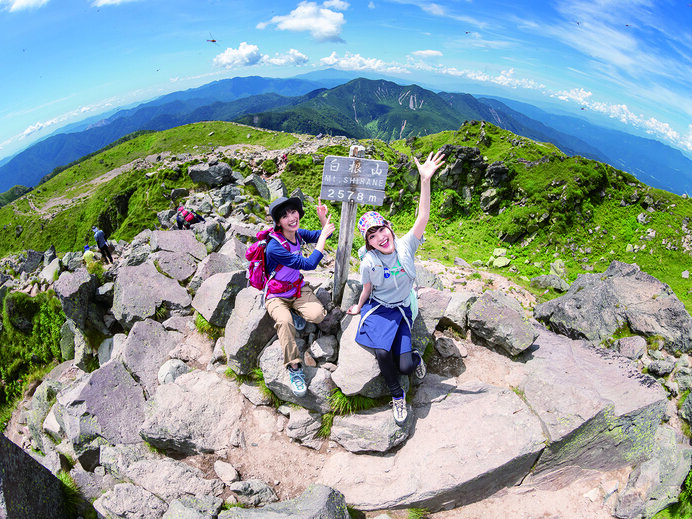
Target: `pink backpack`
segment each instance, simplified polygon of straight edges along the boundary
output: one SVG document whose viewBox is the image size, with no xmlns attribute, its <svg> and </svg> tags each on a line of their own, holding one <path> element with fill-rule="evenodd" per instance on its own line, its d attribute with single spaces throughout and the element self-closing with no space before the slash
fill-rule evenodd
<svg viewBox="0 0 692 519">
<path fill-rule="evenodd" d="M 290 247 L 288 242 L 282 234 L 276 232 L 272 229 L 265 229 L 256 234 L 257 241 L 250 245 L 245 252 L 245 256 L 249 263 L 246 274 L 248 281 L 248 285 L 264 291 L 268 281 L 284 266 L 279 264 L 276 269 L 271 273 L 267 274 L 266 269 L 266 248 L 271 238 L 275 239 L 288 251 Z"/>
</svg>

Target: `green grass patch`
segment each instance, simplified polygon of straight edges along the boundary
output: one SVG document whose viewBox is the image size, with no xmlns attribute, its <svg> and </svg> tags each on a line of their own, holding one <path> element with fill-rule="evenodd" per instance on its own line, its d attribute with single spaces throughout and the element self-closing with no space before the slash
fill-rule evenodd
<svg viewBox="0 0 692 519">
<path fill-rule="evenodd" d="M 201 333 L 214 340 L 215 341 L 219 338 L 224 335 L 225 329 L 221 327 L 213 325 L 206 320 L 200 313 L 196 313 L 195 318 L 195 325 L 197 330 Z"/>
<path fill-rule="evenodd" d="M 346 396 L 339 388 L 335 388 L 329 393 L 328 400 L 333 413 L 338 415 L 351 414 L 361 411 L 367 410 L 376 407 L 381 404 L 380 400 L 367 397 L 363 395 L 358 395 Z"/>
</svg>

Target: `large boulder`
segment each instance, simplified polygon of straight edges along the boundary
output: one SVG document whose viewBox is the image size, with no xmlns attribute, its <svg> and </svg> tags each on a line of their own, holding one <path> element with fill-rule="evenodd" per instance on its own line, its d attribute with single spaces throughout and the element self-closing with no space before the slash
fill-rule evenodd
<svg viewBox="0 0 692 519">
<path fill-rule="evenodd" d="M 538 335 L 518 302 L 500 291 L 488 290 L 478 299 L 474 302 L 469 311 L 468 318 L 468 326 L 476 334 L 492 344 L 502 348 L 511 355 L 517 355 L 531 346 Z"/>
<path fill-rule="evenodd" d="M 96 282 L 94 276 L 90 275 L 85 268 L 80 268 L 73 272 L 66 271 L 62 273 L 58 279 L 54 284 L 54 290 L 62 305 L 63 310 L 67 318 L 71 319 L 80 329 L 84 329 L 89 311 L 89 302 L 96 288 Z"/>
<path fill-rule="evenodd" d="M 433 404 L 429 401 L 416 401 L 411 413 L 415 415 L 415 433 L 391 456 L 368 456 L 346 452 L 336 452 L 326 461 L 319 482 L 342 491 L 347 502 L 357 509 L 365 511 L 392 508 L 424 507 L 432 511 L 451 508 L 482 499 L 507 486 L 513 485 L 522 480 L 536 460 L 543 448 L 544 438 L 540 422 L 525 403 L 512 391 L 484 384 L 468 384 L 456 389 L 454 381 L 448 382 L 426 377 L 421 388 L 433 383 L 440 400 Z"/>
<path fill-rule="evenodd" d="M 165 309 L 173 311 L 182 311 L 190 306 L 191 298 L 187 292 L 177 281 L 159 273 L 151 263 L 145 263 L 137 266 L 121 267 L 115 282 L 112 311 L 115 317 L 127 331 L 131 328 L 136 322 L 155 317 L 159 309 L 165 306 Z M 173 232 L 166 234 L 177 234 Z"/>
<path fill-rule="evenodd" d="M 240 270 L 244 270 L 243 264 L 239 261 L 235 261 L 235 258 L 226 254 L 212 252 L 199 263 L 195 272 L 188 284 L 188 289 L 195 293 L 206 279 L 216 274 L 225 273 Z M 242 247 L 244 251 L 245 246 Z"/>
<path fill-rule="evenodd" d="M 218 162 L 212 165 L 206 164 L 197 164 L 193 165 L 188 168 L 188 174 L 193 181 L 197 183 L 203 183 L 213 187 L 220 186 L 231 183 L 233 179 L 232 170 L 230 166 L 224 162 Z"/>
<path fill-rule="evenodd" d="M 526 378 L 518 384 L 518 391 L 541 421 L 549 440 L 545 451 L 534 468 L 534 477 L 551 480 L 558 477 L 561 470 L 573 466 L 604 471 L 638 463 L 650 456 L 655 442 L 655 434 L 665 414 L 667 402 L 665 391 L 652 377 L 640 373 L 630 360 L 612 351 L 594 347 L 583 341 L 575 341 L 538 327 L 540 333 L 531 352 L 530 360 L 525 363 Z"/>
<path fill-rule="evenodd" d="M 576 339 L 585 339 L 598 344 L 613 336 L 618 330 L 627 327 L 636 334 L 644 336 L 660 336 L 665 340 L 664 348 L 670 352 L 687 352 L 692 350 L 692 318 L 670 287 L 640 270 L 637 265 L 613 261 L 603 274 L 580 274 L 565 295 L 536 306 L 534 316 L 555 331 Z"/>
<path fill-rule="evenodd" d="M 169 358 L 169 354 L 181 341 L 183 336 L 180 332 L 166 330 L 161 323 L 149 319 L 136 322 L 122 346 L 122 362 L 133 376 L 139 381 L 147 398 L 154 394 L 158 385 L 158 373 L 161 366 Z"/>
<path fill-rule="evenodd" d="M 100 446 L 107 444 L 127 444 L 140 442 L 139 428 L 144 419 L 144 395 L 141 386 L 135 381 L 122 363 L 118 361 L 111 361 L 92 373 L 85 375 L 58 393 L 55 414 L 61 429 L 72 445 L 84 469 L 91 470 L 98 464 Z"/>
<path fill-rule="evenodd" d="M 236 270 L 238 271 L 215 274 L 203 282 L 197 291 L 191 305 L 210 323 L 219 327 L 225 327 L 230 315 L 234 308 L 237 294 L 246 287 L 247 283 L 246 275 L 244 270 Z"/>
<path fill-rule="evenodd" d="M 258 363 L 260 353 L 275 334 L 273 319 L 261 305 L 262 293 L 253 287 L 247 287 L 237 294 L 234 308 L 226 324 L 224 339 L 224 346 L 229 367 L 240 374 L 248 374 Z"/>
<path fill-rule="evenodd" d="M 233 383 L 213 373 L 196 370 L 178 377 L 174 382 L 159 386 L 157 392 L 149 402 L 146 421 L 142 425 L 140 431 L 141 437 L 151 444 L 162 449 L 188 454 L 212 453 L 228 449 L 232 433 L 238 428 L 236 423 L 242 415 L 243 398 Z"/>
</svg>

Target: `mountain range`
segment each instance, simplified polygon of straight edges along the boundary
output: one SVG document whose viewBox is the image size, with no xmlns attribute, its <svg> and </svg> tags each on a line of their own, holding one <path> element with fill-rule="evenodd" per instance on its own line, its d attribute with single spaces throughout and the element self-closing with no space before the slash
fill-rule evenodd
<svg viewBox="0 0 692 519">
<path fill-rule="evenodd" d="M 679 194 L 692 191 L 692 162 L 679 151 L 656 141 L 595 125 L 581 118 L 549 113 L 532 105 L 507 99 L 475 96 L 463 93 L 437 92 L 415 85 L 402 85 L 390 80 L 359 78 L 348 80 L 341 73 L 283 79 L 250 76 L 216 81 L 197 88 L 172 93 L 133 107 L 112 112 L 107 116 L 75 124 L 31 146 L 0 165 L 0 191 L 6 191 L 15 185 L 36 186 L 56 168 L 66 165 L 98 150 L 131 133 L 144 130 L 163 130 L 190 123 L 208 120 L 235 121 L 268 129 L 298 133 L 343 135 L 353 138 L 377 138 L 387 141 L 426 135 L 446 130 L 455 130 L 467 120 L 487 120 L 500 127 L 534 140 L 553 143 L 568 155 L 579 155 L 610 164 L 631 174 L 650 186 Z"/>
</svg>

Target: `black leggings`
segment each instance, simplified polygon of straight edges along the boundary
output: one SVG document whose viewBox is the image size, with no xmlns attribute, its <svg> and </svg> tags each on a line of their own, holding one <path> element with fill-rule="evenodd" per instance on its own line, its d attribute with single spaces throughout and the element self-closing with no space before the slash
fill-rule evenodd
<svg viewBox="0 0 692 519">
<path fill-rule="evenodd" d="M 104 260 L 107 264 L 109 261 L 112 265 L 113 261 L 108 245 L 106 245 L 98 248 L 104 257 Z"/>
<path fill-rule="evenodd" d="M 397 357 L 394 356 L 391 350 L 389 351 L 383 349 L 375 348 L 375 354 L 381 373 L 385 380 L 393 398 L 401 398 L 404 393 L 399 382 L 399 373 L 408 375 L 413 372 L 420 362 L 420 358 L 417 352 L 409 351 Z M 414 360 L 414 352 L 416 357 Z"/>
</svg>

